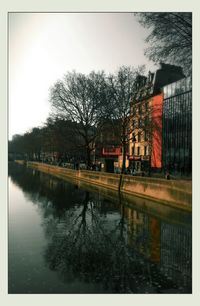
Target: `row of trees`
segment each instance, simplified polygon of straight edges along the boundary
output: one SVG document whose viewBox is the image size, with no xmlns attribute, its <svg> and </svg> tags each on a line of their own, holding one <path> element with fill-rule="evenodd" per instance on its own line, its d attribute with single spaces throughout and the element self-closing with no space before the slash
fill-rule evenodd
<svg viewBox="0 0 200 306">
<path fill-rule="evenodd" d="M 74 136 L 74 130 L 75 128 L 73 123 L 67 120 L 57 119 L 53 120 L 52 118 L 48 118 L 45 125 L 39 128 L 33 128 L 31 131 L 27 132 L 23 135 L 14 135 L 12 141 L 9 141 L 9 148 L 10 158 L 12 158 L 12 152 L 16 158 L 26 158 L 29 160 L 35 159 L 40 161 L 43 157 L 43 153 L 46 152 L 48 156 L 48 152 L 52 157 L 54 152 L 59 152 L 62 157 L 65 153 L 65 160 L 69 159 L 73 156 L 83 154 L 82 150 L 80 150 L 81 144 L 81 139 Z"/>
<path fill-rule="evenodd" d="M 91 153 L 94 149 L 95 144 L 96 144 L 105 125 L 108 121 L 118 122 L 117 130 L 121 147 L 123 152 L 123 171 L 125 168 L 125 155 L 127 145 L 131 138 L 134 127 L 130 120 L 133 120 L 130 111 L 130 103 L 136 89 L 137 76 L 144 71 L 144 67 L 133 68 L 129 67 L 121 67 L 116 74 L 111 74 L 106 76 L 104 72 L 91 72 L 88 76 L 74 71 L 66 74 L 63 79 L 56 82 L 50 91 L 51 114 L 44 128 L 35 128 L 30 132 L 22 136 L 14 136 L 11 146 L 20 147 L 21 151 L 27 150 L 29 156 L 34 153 L 40 159 L 41 151 L 45 151 L 72 152 L 78 150 L 84 150 L 88 167 L 91 165 Z"/>
</svg>

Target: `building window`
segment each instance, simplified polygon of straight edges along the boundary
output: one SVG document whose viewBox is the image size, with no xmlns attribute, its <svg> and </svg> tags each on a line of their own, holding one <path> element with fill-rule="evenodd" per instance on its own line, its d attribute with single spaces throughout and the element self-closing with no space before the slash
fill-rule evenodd
<svg viewBox="0 0 200 306">
<path fill-rule="evenodd" d="M 146 130 L 144 133 L 144 139 L 145 141 L 149 141 L 150 139 L 150 135 L 149 131 Z"/>
<path fill-rule="evenodd" d="M 149 124 L 149 119 L 147 115 L 144 120 L 145 127 L 147 128 Z"/>
<path fill-rule="evenodd" d="M 148 140 L 147 137 L 147 131 L 144 131 L 144 140 L 147 141 Z"/>
<path fill-rule="evenodd" d="M 145 108 L 145 112 L 148 112 L 148 102 L 145 102 L 144 106 Z"/>
<path fill-rule="evenodd" d="M 148 147 L 146 146 L 144 146 L 144 154 L 145 156 L 148 155 Z"/>
<path fill-rule="evenodd" d="M 138 132 L 138 142 L 141 142 L 141 132 Z"/>
<path fill-rule="evenodd" d="M 135 147 L 133 145 L 132 150 L 132 155 L 136 154 L 135 153 Z"/>
<path fill-rule="evenodd" d="M 140 147 L 137 147 L 137 155 L 140 155 Z"/>
</svg>

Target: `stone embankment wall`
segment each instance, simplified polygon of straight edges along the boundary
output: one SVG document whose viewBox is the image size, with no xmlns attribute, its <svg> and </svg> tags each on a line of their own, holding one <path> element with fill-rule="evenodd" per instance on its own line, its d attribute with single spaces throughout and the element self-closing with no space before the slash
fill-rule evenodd
<svg viewBox="0 0 200 306">
<path fill-rule="evenodd" d="M 147 177 L 136 177 L 129 175 L 123 175 L 121 185 L 121 192 L 136 195 L 145 198 L 149 198 L 161 203 L 176 207 L 179 207 L 189 211 L 191 211 L 192 207 L 192 182 L 190 181 L 169 180 L 157 178 Z M 64 168 L 41 163 L 31 162 L 27 162 L 27 166 L 56 176 L 62 178 L 72 179 L 85 181 L 85 182 L 104 187 L 117 191 L 119 187 L 120 175 L 116 174 L 82 170 L 73 170 Z"/>
</svg>

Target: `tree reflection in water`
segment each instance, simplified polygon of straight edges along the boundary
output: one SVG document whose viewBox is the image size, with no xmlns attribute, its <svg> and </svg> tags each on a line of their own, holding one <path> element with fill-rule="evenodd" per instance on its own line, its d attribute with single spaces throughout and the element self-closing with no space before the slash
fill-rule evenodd
<svg viewBox="0 0 200 306">
<path fill-rule="evenodd" d="M 43 218 L 43 226 L 48 243 L 44 256 L 46 263 L 50 269 L 58 272 L 63 281 L 67 282 L 77 279 L 87 283 L 102 284 L 104 293 L 150 293 L 191 292 L 191 284 L 187 282 L 185 286 L 180 287 L 181 279 L 173 279 L 161 273 L 160 247 L 160 232 L 161 226 L 160 221 L 147 215 L 140 214 L 140 222 L 133 218 L 128 217 L 127 209 L 119 196 L 118 203 L 112 203 L 101 197 L 100 194 L 92 194 L 87 191 L 79 189 L 75 186 L 30 169 L 26 169 L 24 176 L 21 169 L 15 170 L 11 174 L 12 180 L 20 186 L 32 202 L 38 205 Z M 153 232 L 150 231 L 151 224 L 153 224 Z"/>
<path fill-rule="evenodd" d="M 109 292 L 128 293 L 133 292 L 137 293 L 150 292 L 157 292 L 159 288 L 155 288 L 159 277 L 162 289 L 174 289 L 177 287 L 172 282 L 160 276 L 155 264 L 150 262 L 147 258 L 138 253 L 135 247 L 128 244 L 127 227 L 127 223 L 124 217 L 124 205 L 121 206 L 122 215 L 119 220 L 112 221 L 102 217 L 97 208 L 94 201 L 90 200 L 89 192 L 86 192 L 82 209 L 73 212 L 68 211 L 62 221 L 49 235 L 50 242 L 45 253 L 46 262 L 52 270 L 57 270 L 64 280 L 70 276 L 80 279 L 85 282 L 99 283 L 103 284 L 105 290 Z"/>
</svg>

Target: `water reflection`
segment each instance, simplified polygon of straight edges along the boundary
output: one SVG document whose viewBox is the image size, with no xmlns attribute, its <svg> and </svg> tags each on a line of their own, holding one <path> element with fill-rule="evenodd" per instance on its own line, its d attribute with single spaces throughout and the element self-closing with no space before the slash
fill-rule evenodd
<svg viewBox="0 0 200 306">
<path fill-rule="evenodd" d="M 75 185 L 70 184 L 37 171 L 15 165 L 10 168 L 9 173 L 13 182 L 21 188 L 30 205 L 36 205 L 42 221 L 41 225 L 45 234 L 45 249 L 43 253 L 44 263 L 48 269 L 56 272 L 62 282 L 69 284 L 78 281 L 78 285 L 73 292 L 91 292 L 86 285 L 93 284 L 92 293 L 191 293 L 191 229 L 190 218 L 189 214 L 183 214 L 181 223 L 179 217 L 175 223 L 176 216 L 181 214 L 173 210 L 167 214 L 175 216 L 172 223 L 163 218 L 159 218 L 154 214 L 148 214 L 136 208 L 136 204 L 130 205 L 122 198 L 108 196 L 102 195 L 100 191 L 96 193 L 89 192 L 86 188 L 82 189 Z M 66 286 L 63 292 L 69 293 L 71 289 Z M 53 293 L 57 291 L 55 285 Z M 80 285 L 84 283 L 84 289 Z M 167 215 L 163 211 L 163 216 Z"/>
</svg>

